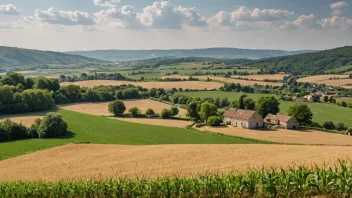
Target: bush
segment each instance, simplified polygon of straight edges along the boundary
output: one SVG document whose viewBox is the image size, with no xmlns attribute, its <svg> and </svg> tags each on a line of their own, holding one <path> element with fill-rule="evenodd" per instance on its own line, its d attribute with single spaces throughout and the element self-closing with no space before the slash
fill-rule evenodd
<svg viewBox="0 0 352 198">
<path fill-rule="evenodd" d="M 207 125 L 204 123 L 197 123 L 196 126 L 198 128 L 205 126 Z"/>
<path fill-rule="evenodd" d="M 319 123 L 315 122 L 313 122 L 308 126 L 318 128 L 322 128 L 322 127 Z"/>
<path fill-rule="evenodd" d="M 38 127 L 38 132 L 39 138 L 49 138 L 56 137 L 64 135 L 67 131 L 67 123 L 63 120 L 61 115 L 57 113 L 48 113 L 41 121 L 39 126 Z"/>
<path fill-rule="evenodd" d="M 347 132 L 352 132 L 352 127 L 351 127 L 347 129 Z"/>
<path fill-rule="evenodd" d="M 148 108 L 145 114 L 148 116 L 151 116 L 149 117 L 155 116 L 155 114 L 154 110 L 149 108 L 149 110 Z"/>
<path fill-rule="evenodd" d="M 123 102 L 119 100 L 116 100 L 114 101 L 110 103 L 109 102 L 108 108 L 109 112 L 115 115 L 115 116 L 123 114 L 126 110 L 126 108 Z"/>
<path fill-rule="evenodd" d="M 180 110 L 176 107 L 175 106 L 171 107 L 172 116 L 174 116 L 178 115 L 179 111 Z"/>
<path fill-rule="evenodd" d="M 211 116 L 208 118 L 207 125 L 210 126 L 219 126 L 222 121 L 222 119 L 220 117 L 216 116 Z"/>
<path fill-rule="evenodd" d="M 165 119 L 169 118 L 173 115 L 172 114 L 171 110 L 165 109 L 164 108 L 161 112 L 161 117 Z"/>
<path fill-rule="evenodd" d="M 29 136 L 27 136 L 27 131 L 26 127 L 21 124 L 18 124 L 7 119 L 8 120 L 6 120 L 0 124 L 0 142 L 4 142 L 8 141 L 25 139 Z"/>
<path fill-rule="evenodd" d="M 131 108 L 129 109 L 129 113 L 130 113 L 132 117 L 136 117 L 141 114 L 141 111 L 136 107 Z"/>
<path fill-rule="evenodd" d="M 338 123 L 336 126 L 336 130 L 341 131 L 343 131 L 347 129 L 347 127 L 345 127 L 344 123 Z"/>
<path fill-rule="evenodd" d="M 326 121 L 323 125 L 324 128 L 330 130 L 334 130 L 335 128 L 335 126 L 333 122 L 331 121 Z"/>
</svg>

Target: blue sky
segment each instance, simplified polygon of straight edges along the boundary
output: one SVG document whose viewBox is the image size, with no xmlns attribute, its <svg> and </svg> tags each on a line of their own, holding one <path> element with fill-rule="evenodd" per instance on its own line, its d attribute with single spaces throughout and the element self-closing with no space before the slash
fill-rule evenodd
<svg viewBox="0 0 352 198">
<path fill-rule="evenodd" d="M 174 0 L 168 1 L 136 0 L 0 0 L 0 45 L 12 46 L 36 49 L 62 51 L 104 49 L 165 49 L 186 48 L 229 47 L 260 49 L 283 49 L 288 50 L 311 49 L 325 49 L 348 45 L 352 45 L 352 0 L 341 1 L 325 0 Z"/>
</svg>

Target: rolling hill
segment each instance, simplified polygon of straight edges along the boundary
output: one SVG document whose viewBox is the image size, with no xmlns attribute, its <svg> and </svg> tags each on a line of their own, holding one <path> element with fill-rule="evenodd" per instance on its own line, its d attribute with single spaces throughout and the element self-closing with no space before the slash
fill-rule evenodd
<svg viewBox="0 0 352 198">
<path fill-rule="evenodd" d="M 119 62 L 120 61 L 127 61 L 148 59 L 162 57 L 204 57 L 226 59 L 257 59 L 271 57 L 290 55 L 298 54 L 307 52 L 311 52 L 312 50 L 291 51 L 275 50 L 267 50 L 228 48 L 208 48 L 206 49 L 186 49 L 164 50 L 105 50 L 85 51 L 81 51 L 67 52 L 67 54 L 78 55 L 89 57 L 102 60 Z"/>
<path fill-rule="evenodd" d="M 103 63 L 103 61 L 96 59 L 75 55 L 70 55 L 62 53 L 49 51 L 43 51 L 26 49 L 10 47 L 6 47 L 0 46 L 0 67 L 21 66 L 27 66 L 31 65 L 32 66 L 46 64 L 56 64 L 60 65 L 79 64 Z"/>
</svg>

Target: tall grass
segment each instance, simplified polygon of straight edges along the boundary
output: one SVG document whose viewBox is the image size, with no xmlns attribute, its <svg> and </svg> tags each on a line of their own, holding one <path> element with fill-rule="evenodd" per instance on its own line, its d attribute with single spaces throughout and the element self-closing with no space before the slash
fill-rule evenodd
<svg viewBox="0 0 352 198">
<path fill-rule="evenodd" d="M 276 170 L 250 171 L 240 174 L 231 174 L 224 176 L 204 176 L 198 179 L 186 179 L 182 178 L 162 179 L 153 181 L 143 180 L 134 181 L 128 180 L 89 181 L 75 182 L 18 182 L 0 183 L 0 197 L 104 197 L 309 197 L 313 196 L 334 197 L 351 197 L 352 187 L 352 164 L 345 161 L 340 161 L 340 164 L 334 168 L 310 168 L 302 166 L 295 169 L 283 170 Z"/>
</svg>

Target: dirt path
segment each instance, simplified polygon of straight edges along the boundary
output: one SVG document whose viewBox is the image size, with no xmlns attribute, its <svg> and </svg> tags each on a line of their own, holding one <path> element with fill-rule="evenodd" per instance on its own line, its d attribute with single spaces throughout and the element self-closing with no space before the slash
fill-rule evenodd
<svg viewBox="0 0 352 198">
<path fill-rule="evenodd" d="M 229 173 L 235 171 L 245 171 L 249 168 L 260 169 L 264 167 L 285 168 L 297 165 L 311 165 L 315 164 L 319 166 L 332 166 L 336 163 L 338 159 L 344 159 L 348 157 L 352 157 L 352 150 L 348 147 L 273 145 L 169 145 L 147 146 L 126 146 L 104 145 L 67 145 L 1 161 L 0 162 L 0 181 L 19 180 L 27 181 L 40 180 L 45 180 L 49 181 L 58 180 L 66 180 L 121 178 L 149 178 L 183 176 L 198 176 L 207 173 Z"/>
</svg>

